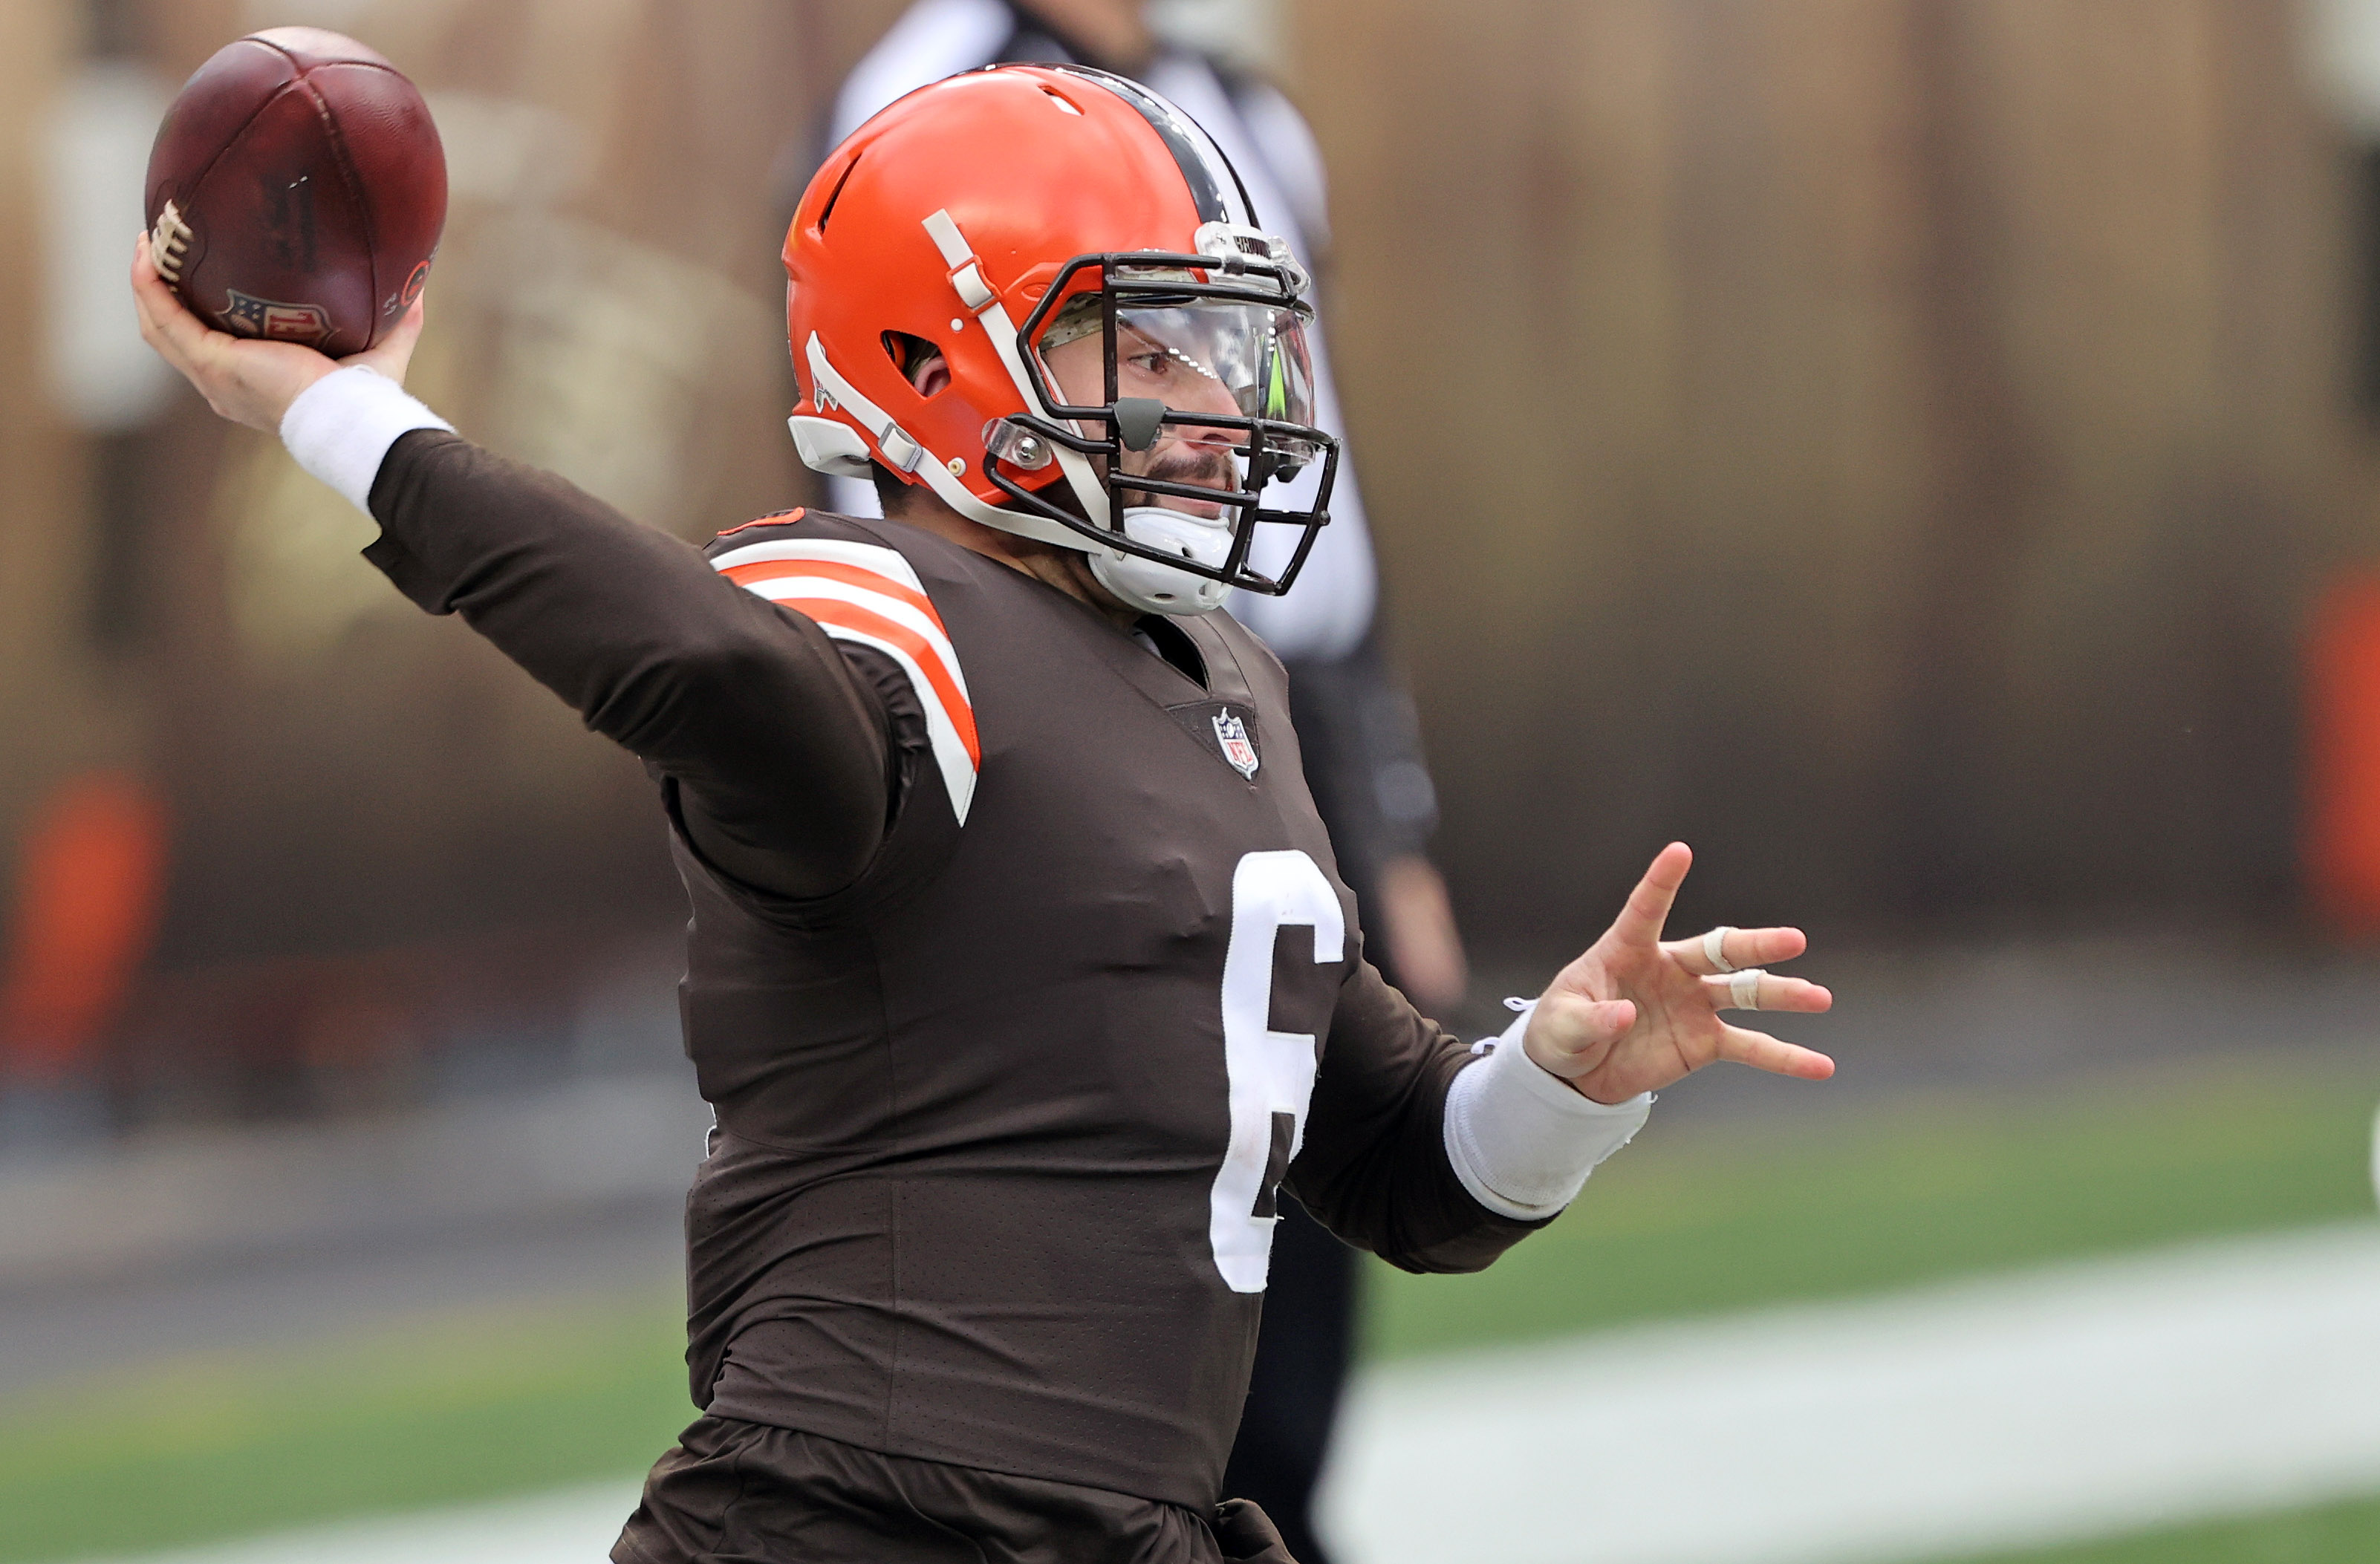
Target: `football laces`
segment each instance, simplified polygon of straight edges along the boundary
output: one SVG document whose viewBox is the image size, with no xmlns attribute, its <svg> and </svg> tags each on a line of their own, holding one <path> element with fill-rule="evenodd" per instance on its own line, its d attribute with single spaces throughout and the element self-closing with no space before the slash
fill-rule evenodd
<svg viewBox="0 0 2380 1564">
<path fill-rule="evenodd" d="M 169 199 L 164 205 L 150 237 L 150 250 L 152 266 L 167 283 L 178 283 L 182 260 L 193 232 L 183 221 L 175 202 Z"/>
</svg>

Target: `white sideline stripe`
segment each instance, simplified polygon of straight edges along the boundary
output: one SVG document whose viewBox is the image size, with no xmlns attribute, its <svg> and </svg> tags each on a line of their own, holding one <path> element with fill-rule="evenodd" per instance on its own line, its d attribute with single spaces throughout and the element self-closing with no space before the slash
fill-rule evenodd
<svg viewBox="0 0 2380 1564">
<path fill-rule="evenodd" d="M 2380 1493 L 2380 1224 L 2360 1222 L 1986 1279 L 1880 1298 L 1632 1328 L 1547 1346 L 1465 1353 L 1368 1372 L 1356 1386 L 1326 1496 L 1326 1517 L 1342 1555 L 1372 1564 L 1847 1564 L 2024 1546 Z M 140 1564 L 594 1564 L 636 1504 L 636 1481 L 529 1498 L 338 1526 L 139 1559 Z"/>
<path fill-rule="evenodd" d="M 1899 1296 L 1623 1330 L 1548 1348 L 1475 1353 L 1388 1369 L 1366 1377 L 1354 1395 L 1325 1502 L 1341 1550 L 1373 1564 L 1852 1564 L 2034 1545 L 2380 1493 L 2380 1224 L 2366 1221 L 1946 1285 Z"/>
<path fill-rule="evenodd" d="M 78 1564 L 601 1564 L 638 1501 L 642 1479 L 633 1478 L 486 1504 L 323 1525 L 264 1537 L 115 1561 L 82 1560 Z"/>
</svg>

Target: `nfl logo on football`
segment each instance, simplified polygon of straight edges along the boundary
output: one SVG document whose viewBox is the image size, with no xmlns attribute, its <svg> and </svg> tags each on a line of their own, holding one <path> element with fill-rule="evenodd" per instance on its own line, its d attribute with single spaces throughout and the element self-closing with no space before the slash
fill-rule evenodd
<svg viewBox="0 0 2380 1564">
<path fill-rule="evenodd" d="M 316 305 L 284 303 L 254 297 L 236 290 L 227 290 L 225 321 L 237 333 L 317 346 L 329 334 L 330 322 L 327 311 Z"/>
<path fill-rule="evenodd" d="M 1245 778 L 1252 780 L 1259 765 L 1259 758 L 1243 721 L 1227 709 L 1214 717 L 1213 725 L 1224 758 Z"/>
</svg>

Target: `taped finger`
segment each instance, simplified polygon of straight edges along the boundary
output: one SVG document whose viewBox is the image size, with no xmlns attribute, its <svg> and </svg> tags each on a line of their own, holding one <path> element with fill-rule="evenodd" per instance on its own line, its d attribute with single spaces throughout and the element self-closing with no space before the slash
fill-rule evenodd
<svg viewBox="0 0 2380 1564">
<path fill-rule="evenodd" d="M 1832 995 L 1828 989 L 1803 979 L 1769 973 L 1762 969 L 1747 969 L 1724 976 L 1707 976 L 1701 979 L 1706 997 L 1715 1009 L 1817 1013 L 1832 1008 Z"/>
<path fill-rule="evenodd" d="M 1726 975 L 1738 972 L 1740 968 L 1727 958 L 1724 947 L 1725 937 L 1736 931 L 1732 926 L 1718 926 L 1707 931 L 1701 940 L 1704 955 L 1718 974 Z"/>
<path fill-rule="evenodd" d="M 1730 1004 L 1733 1009 L 1756 1012 L 1762 1008 L 1759 1002 L 1759 984 L 1767 975 L 1759 967 L 1730 969 L 1728 987 Z"/>
</svg>

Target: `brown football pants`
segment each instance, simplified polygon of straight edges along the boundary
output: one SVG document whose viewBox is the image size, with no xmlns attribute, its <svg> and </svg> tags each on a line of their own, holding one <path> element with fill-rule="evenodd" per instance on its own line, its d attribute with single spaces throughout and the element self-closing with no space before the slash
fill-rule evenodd
<svg viewBox="0 0 2380 1564">
<path fill-rule="evenodd" d="M 707 1416 L 691 1425 L 651 1471 L 639 1505 L 610 1554 L 615 1564 L 1294 1564 L 1271 1524 L 1256 1506 L 1230 1500 L 1216 1516 L 1110 1491 L 879 1453 L 795 1431 Z"/>
</svg>

